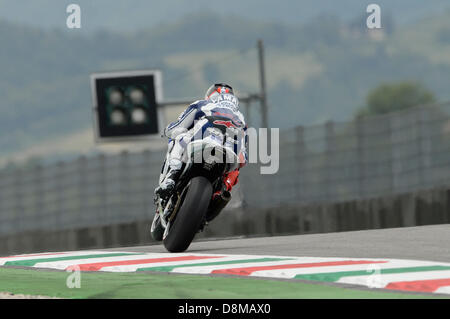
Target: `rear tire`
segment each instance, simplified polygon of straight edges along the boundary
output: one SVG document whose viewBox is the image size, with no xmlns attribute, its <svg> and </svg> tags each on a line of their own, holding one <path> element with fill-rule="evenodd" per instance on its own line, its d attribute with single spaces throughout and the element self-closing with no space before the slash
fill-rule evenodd
<svg viewBox="0 0 450 319">
<path fill-rule="evenodd" d="M 212 185 L 207 178 L 201 176 L 197 176 L 192 179 L 183 202 L 175 218 L 172 222 L 167 236 L 163 239 L 163 243 L 167 250 L 171 252 L 183 252 L 188 248 L 195 236 L 202 223 L 210 202 L 212 194 Z"/>
</svg>

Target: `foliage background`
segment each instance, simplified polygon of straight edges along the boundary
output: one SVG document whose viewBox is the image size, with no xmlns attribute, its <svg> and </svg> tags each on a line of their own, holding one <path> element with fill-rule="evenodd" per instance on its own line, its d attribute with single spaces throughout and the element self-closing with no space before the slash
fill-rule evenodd
<svg viewBox="0 0 450 319">
<path fill-rule="evenodd" d="M 421 1 L 378 1 L 382 9 L 382 31 L 370 33 L 365 26 L 366 3 L 348 0 L 336 5 L 335 1 L 253 1 L 228 1 L 226 6 L 213 5 L 208 1 L 195 1 L 188 6 L 182 0 L 114 2 L 81 0 L 77 2 L 82 8 L 82 29 L 69 31 L 65 26 L 67 0 L 17 1 L 2 0 L 0 4 L 0 139 L 0 162 L 36 156 L 54 157 L 98 150 L 92 139 L 92 122 L 89 74 L 93 72 L 157 68 L 163 70 L 165 98 L 200 97 L 212 81 L 223 80 L 231 83 L 241 92 L 255 92 L 258 87 L 256 52 L 256 40 L 261 37 L 265 42 L 270 112 L 269 116 L 270 126 L 284 128 L 321 123 L 329 120 L 340 121 L 351 120 L 356 112 L 365 106 L 367 94 L 383 82 L 414 81 L 429 89 L 438 101 L 450 100 L 450 12 L 446 1 L 433 0 L 433 6 Z M 251 113 L 255 124 L 258 120 L 256 109 Z"/>
</svg>

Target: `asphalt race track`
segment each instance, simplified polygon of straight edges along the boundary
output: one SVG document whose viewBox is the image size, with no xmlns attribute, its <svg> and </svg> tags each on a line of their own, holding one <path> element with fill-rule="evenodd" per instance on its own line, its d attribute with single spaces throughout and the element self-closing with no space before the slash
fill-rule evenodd
<svg viewBox="0 0 450 319">
<path fill-rule="evenodd" d="M 287 280 L 295 280 L 352 287 L 419 293 L 431 293 L 446 296 L 450 295 L 450 224 L 441 225 L 334 233 L 264 237 L 197 240 L 193 242 L 187 251 L 177 254 L 168 252 L 162 244 L 157 245 L 90 250 L 28 254 L 0 257 L 0 267 L 5 267 L 6 275 L 11 267 L 40 270 L 49 269 L 72 272 L 72 270 L 102 273 L 134 273 L 138 276 L 146 272 L 154 274 L 169 273 L 207 275 L 232 276 Z M 133 277 L 127 278 L 132 281 Z"/>
<path fill-rule="evenodd" d="M 333 233 L 264 237 L 194 241 L 186 252 L 216 254 L 276 255 L 283 256 L 343 257 L 364 258 L 390 258 L 423 260 L 445 262 L 450 262 L 450 224 L 439 225 L 370 230 Z M 162 253 L 167 252 L 163 245 L 145 246 L 105 249 L 111 251 L 123 251 L 153 253 Z"/>
</svg>

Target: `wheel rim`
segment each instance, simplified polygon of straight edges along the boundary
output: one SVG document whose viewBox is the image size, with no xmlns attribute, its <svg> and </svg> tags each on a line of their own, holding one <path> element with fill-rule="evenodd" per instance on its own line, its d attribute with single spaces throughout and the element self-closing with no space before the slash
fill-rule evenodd
<svg viewBox="0 0 450 319">
<path fill-rule="evenodd" d="M 163 236 L 163 240 L 166 238 L 169 233 L 170 227 L 171 222 L 169 221 L 164 231 Z"/>
<path fill-rule="evenodd" d="M 157 213 L 154 218 L 151 226 L 151 232 L 153 232 L 155 230 L 158 223 L 160 219 L 160 217 L 159 213 Z"/>
</svg>

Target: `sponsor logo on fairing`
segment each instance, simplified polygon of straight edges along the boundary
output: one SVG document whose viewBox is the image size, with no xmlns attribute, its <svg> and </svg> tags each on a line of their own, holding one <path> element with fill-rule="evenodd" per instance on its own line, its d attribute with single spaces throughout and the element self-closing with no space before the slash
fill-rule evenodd
<svg viewBox="0 0 450 319">
<path fill-rule="evenodd" d="M 214 124 L 226 126 L 228 128 L 233 127 L 238 128 L 237 126 L 233 124 L 231 120 L 227 121 L 223 120 L 217 120 L 213 121 Z"/>
</svg>

